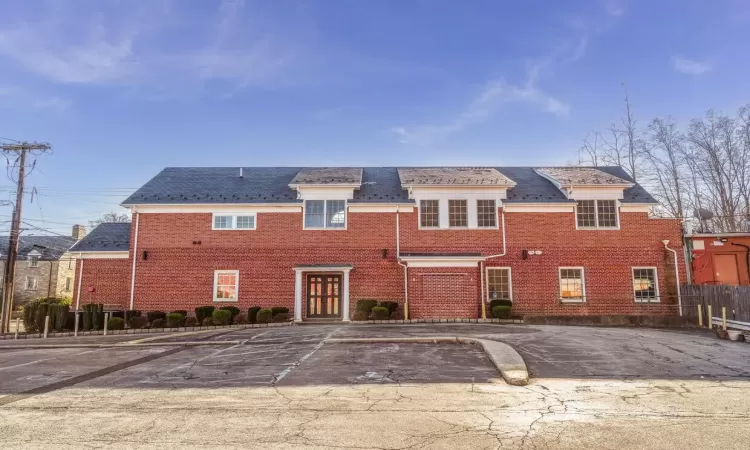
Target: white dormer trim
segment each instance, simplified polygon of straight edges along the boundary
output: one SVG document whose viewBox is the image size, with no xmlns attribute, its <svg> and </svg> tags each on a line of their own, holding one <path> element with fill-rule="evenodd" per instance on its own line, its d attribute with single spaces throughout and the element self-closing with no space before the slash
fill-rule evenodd
<svg viewBox="0 0 750 450">
<path fill-rule="evenodd" d="M 297 198 L 301 200 L 352 200 L 354 195 L 355 188 L 359 188 L 359 184 L 354 187 L 351 185 L 341 186 L 343 185 L 329 186 L 325 186 L 317 185 L 313 186 L 309 185 L 297 185 Z"/>
<path fill-rule="evenodd" d="M 537 169 L 534 169 L 535 173 L 549 181 L 563 193 L 568 199 L 581 200 L 622 200 L 624 197 L 624 190 L 634 186 L 634 183 L 608 184 L 561 184 L 556 179 Z"/>
</svg>

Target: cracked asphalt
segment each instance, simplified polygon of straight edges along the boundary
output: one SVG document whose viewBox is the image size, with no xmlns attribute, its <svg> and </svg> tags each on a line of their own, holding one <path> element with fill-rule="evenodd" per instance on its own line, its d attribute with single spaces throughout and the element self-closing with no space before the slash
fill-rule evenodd
<svg viewBox="0 0 750 450">
<path fill-rule="evenodd" d="M 493 449 L 497 448 L 550 449 L 674 449 L 697 448 L 747 449 L 750 435 L 750 344 L 722 341 L 706 332 L 644 329 L 456 324 L 428 324 L 405 326 L 301 326 L 205 333 L 200 339 L 230 341 L 229 345 L 174 347 L 152 345 L 160 342 L 195 341 L 196 335 L 169 335 L 146 346 L 42 349 L 0 348 L 0 448 L 174 448 L 230 448 Z M 328 338 L 400 336 L 455 336 L 473 336 L 509 343 L 525 358 L 533 377 L 528 387 L 507 386 L 479 346 L 453 344 L 355 344 L 327 343 Z M 61 338 L 46 343 L 81 343 L 83 338 Z"/>
</svg>

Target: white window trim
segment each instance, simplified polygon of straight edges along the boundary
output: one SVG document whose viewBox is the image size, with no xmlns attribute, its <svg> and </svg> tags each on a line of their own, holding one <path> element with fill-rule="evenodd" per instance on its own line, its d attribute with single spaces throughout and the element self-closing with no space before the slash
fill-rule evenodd
<svg viewBox="0 0 750 450">
<path fill-rule="evenodd" d="M 492 199 L 476 199 L 475 201 L 476 207 L 476 211 L 477 229 L 499 229 L 499 222 L 498 205 L 496 200 Z M 479 226 L 479 200 L 491 200 L 495 202 L 494 214 L 495 216 L 495 226 Z"/>
<path fill-rule="evenodd" d="M 303 223 L 303 230 L 314 230 L 337 231 L 342 231 L 347 230 L 348 226 L 348 200 L 340 198 L 334 199 L 308 199 L 304 200 L 303 205 L 302 217 Z M 344 214 L 345 212 L 344 221 L 344 227 L 327 227 L 325 226 L 327 218 L 327 201 L 344 201 Z M 323 227 L 308 227 L 305 225 L 306 221 L 306 215 L 305 211 L 306 209 L 306 205 L 308 201 L 324 201 L 323 216 Z"/>
<path fill-rule="evenodd" d="M 418 229 L 423 230 L 437 230 L 441 229 L 440 226 L 440 213 L 441 207 L 439 199 L 435 198 L 436 199 L 421 199 L 417 201 L 418 223 Z M 422 226 L 421 219 L 421 201 L 438 201 L 438 226 Z"/>
<path fill-rule="evenodd" d="M 470 216 L 469 212 L 470 208 L 469 206 L 470 202 L 467 198 L 447 198 L 446 201 L 447 215 L 446 213 L 447 221 L 447 228 L 453 230 L 462 230 L 472 228 L 469 226 L 470 220 Z M 466 201 L 466 220 L 467 226 L 450 226 L 450 212 L 451 214 L 450 206 L 451 201 Z"/>
<path fill-rule="evenodd" d="M 574 208 L 574 218 L 577 231 L 578 230 L 620 230 L 620 221 L 619 214 L 621 205 L 619 200 L 607 199 L 581 199 L 577 200 Z M 598 203 L 600 200 L 605 201 L 614 201 L 615 203 L 616 220 L 617 224 L 615 227 L 600 227 L 598 223 Z M 582 227 L 578 225 L 577 215 L 578 207 L 577 201 L 594 201 L 594 207 L 595 215 L 594 215 L 596 226 L 592 227 Z"/>
<path fill-rule="evenodd" d="M 485 275 L 487 283 L 486 296 L 487 294 L 487 304 L 492 300 L 489 294 L 489 270 L 507 269 L 508 273 L 509 298 L 509 300 L 513 301 L 513 288 L 512 275 L 512 271 L 511 267 L 507 266 L 501 267 L 485 267 L 486 272 Z"/>
<path fill-rule="evenodd" d="M 212 295 L 213 299 L 213 302 L 220 303 L 237 303 L 239 300 L 239 270 L 214 270 L 214 276 L 213 291 Z M 231 274 L 235 275 L 235 287 L 236 299 L 226 299 L 217 297 L 218 278 L 220 274 Z"/>
<path fill-rule="evenodd" d="M 40 257 L 41 256 L 35 255 L 28 257 L 28 267 L 31 268 L 37 268 L 39 267 Z M 36 258 L 36 264 L 34 264 L 34 258 Z"/>
<path fill-rule="evenodd" d="M 36 277 L 27 275 L 25 280 L 25 284 L 24 286 L 25 290 L 30 291 L 34 291 L 38 290 L 38 280 Z M 29 288 L 29 281 L 34 278 L 34 285 L 36 285 L 32 288 Z"/>
<path fill-rule="evenodd" d="M 212 213 L 212 220 L 211 224 L 212 230 L 221 231 L 248 231 L 257 229 L 257 213 Z M 232 217 L 232 226 L 229 228 L 216 228 L 216 224 L 215 219 L 218 216 L 228 216 Z M 237 217 L 253 217 L 253 228 L 237 228 Z"/>
<path fill-rule="evenodd" d="M 659 285 L 658 272 L 657 267 L 653 266 L 635 266 L 631 268 L 631 276 L 634 285 L 635 279 L 635 270 L 640 269 L 649 269 L 654 271 L 655 297 L 647 298 L 637 298 L 635 294 L 635 290 L 633 285 L 633 295 L 635 303 L 660 303 L 660 292 Z"/>
<path fill-rule="evenodd" d="M 563 267 L 558 267 L 558 280 L 559 298 L 562 303 L 586 303 L 586 285 L 585 270 L 583 266 L 567 266 Z M 561 271 L 568 269 L 581 270 L 582 293 L 583 297 L 581 298 L 564 298 L 562 295 L 562 282 Z"/>
</svg>

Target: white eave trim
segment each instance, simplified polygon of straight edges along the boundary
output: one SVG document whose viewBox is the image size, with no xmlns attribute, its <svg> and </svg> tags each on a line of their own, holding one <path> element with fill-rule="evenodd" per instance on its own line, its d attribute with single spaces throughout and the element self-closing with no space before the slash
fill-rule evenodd
<svg viewBox="0 0 750 450">
<path fill-rule="evenodd" d="M 438 257 L 434 256 L 402 256 L 398 259 L 407 263 L 409 267 L 424 268 L 453 267 L 478 267 L 480 261 L 484 260 L 483 256 Z"/>
<path fill-rule="evenodd" d="M 296 272 L 348 272 L 352 270 L 353 266 L 348 265 L 334 266 L 316 266 L 297 266 L 292 268 Z"/>
<path fill-rule="evenodd" d="M 260 204 L 256 203 L 249 204 L 237 203 L 207 204 L 154 204 L 120 205 L 141 213 L 224 213 L 247 214 L 268 213 L 299 213 L 302 211 L 303 203 L 294 203 Z"/>
<path fill-rule="evenodd" d="M 561 212 L 565 213 L 574 212 L 576 204 L 574 203 L 504 203 L 502 207 L 505 212 L 530 212 L 534 213 L 539 212 Z"/>
<path fill-rule="evenodd" d="M 651 204 L 629 203 L 624 203 L 620 202 L 620 211 L 623 212 L 646 212 L 646 213 L 650 212 L 652 207 L 656 206 L 655 204 Z"/>
<path fill-rule="evenodd" d="M 74 253 L 78 253 L 80 259 L 129 259 L 129 251 L 89 251 L 87 252 L 71 252 Z"/>
<path fill-rule="evenodd" d="M 348 203 L 349 212 L 413 212 L 415 205 L 414 203 Z"/>
</svg>

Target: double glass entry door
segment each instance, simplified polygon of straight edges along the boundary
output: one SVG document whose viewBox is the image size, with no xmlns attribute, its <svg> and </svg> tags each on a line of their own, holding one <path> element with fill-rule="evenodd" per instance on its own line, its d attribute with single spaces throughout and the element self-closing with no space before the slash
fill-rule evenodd
<svg viewBox="0 0 750 450">
<path fill-rule="evenodd" d="M 307 313 L 308 318 L 341 318 L 340 306 L 341 280 L 341 275 L 316 275 L 312 274 L 307 277 L 308 308 Z"/>
</svg>

